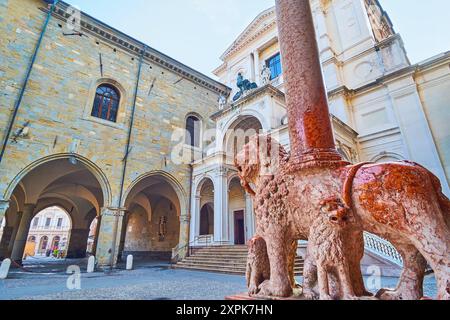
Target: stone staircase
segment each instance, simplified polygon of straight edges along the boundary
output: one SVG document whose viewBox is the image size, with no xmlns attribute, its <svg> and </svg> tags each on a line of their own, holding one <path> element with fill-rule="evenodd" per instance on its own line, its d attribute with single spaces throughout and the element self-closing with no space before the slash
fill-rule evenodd
<svg viewBox="0 0 450 320">
<path fill-rule="evenodd" d="M 247 246 L 217 246 L 213 247 L 194 249 L 190 256 L 174 265 L 174 268 L 221 273 L 241 275 L 245 275 L 246 271 L 246 264 L 248 252 Z M 301 276 L 303 273 L 304 261 L 302 257 L 297 257 L 296 261 L 295 270 L 297 276 Z"/>
</svg>

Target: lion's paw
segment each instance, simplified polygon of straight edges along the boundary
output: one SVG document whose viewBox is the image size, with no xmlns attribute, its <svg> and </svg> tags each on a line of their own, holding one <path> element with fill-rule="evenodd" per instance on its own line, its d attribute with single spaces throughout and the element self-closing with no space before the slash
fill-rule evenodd
<svg viewBox="0 0 450 320">
<path fill-rule="evenodd" d="M 404 300 L 402 292 L 398 290 L 386 289 L 382 289 L 376 294 L 376 298 L 381 299 L 379 300 L 394 301 Z"/>
<path fill-rule="evenodd" d="M 257 285 L 253 284 L 251 285 L 250 285 L 248 290 L 249 296 L 254 296 L 258 294 L 260 290 L 259 289 Z"/>
<path fill-rule="evenodd" d="M 320 295 L 313 290 L 309 289 L 307 289 L 303 288 L 303 297 L 307 300 L 318 300 L 320 299 Z"/>
<path fill-rule="evenodd" d="M 335 300 L 330 296 L 332 295 L 326 294 L 321 294 L 320 296 L 320 300 L 324 301 L 328 301 Z"/>
<path fill-rule="evenodd" d="M 280 284 L 274 284 L 272 281 L 268 280 L 264 282 L 259 286 L 259 291 L 258 295 L 264 297 L 278 297 L 282 298 L 291 297 L 293 293 L 293 290 L 290 284 L 286 285 Z"/>
</svg>

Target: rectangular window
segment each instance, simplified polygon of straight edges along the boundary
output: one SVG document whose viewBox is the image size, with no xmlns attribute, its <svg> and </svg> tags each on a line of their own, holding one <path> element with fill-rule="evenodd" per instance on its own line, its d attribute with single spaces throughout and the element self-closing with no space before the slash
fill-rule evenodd
<svg viewBox="0 0 450 320">
<path fill-rule="evenodd" d="M 33 227 L 37 227 L 39 222 L 39 218 L 35 218 L 33 221 Z"/>
<path fill-rule="evenodd" d="M 48 227 L 50 226 L 51 222 L 51 218 L 47 218 L 46 221 L 45 226 Z"/>
<path fill-rule="evenodd" d="M 274 56 L 268 59 L 266 62 L 267 67 L 271 70 L 271 80 L 278 78 L 282 73 L 281 57 L 280 53 L 279 53 Z"/>
<path fill-rule="evenodd" d="M 62 218 L 58 218 L 57 227 L 60 227 L 58 228 L 62 227 L 63 218 L 62 220 Z"/>
</svg>

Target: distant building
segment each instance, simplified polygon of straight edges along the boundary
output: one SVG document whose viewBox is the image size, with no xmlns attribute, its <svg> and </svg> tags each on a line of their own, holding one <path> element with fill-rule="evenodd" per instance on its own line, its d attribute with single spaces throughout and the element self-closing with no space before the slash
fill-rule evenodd
<svg viewBox="0 0 450 320">
<path fill-rule="evenodd" d="M 0 1 L 1 22 L 0 71 L 1 106 L 0 119 L 0 141 L 7 139 L 8 144 L 0 165 L 0 218 L 6 217 L 6 224 L 0 244 L 0 257 L 11 257 L 15 260 L 21 260 L 28 233 L 36 214 L 52 205 L 62 208 L 70 215 L 72 226 L 67 246 L 69 258 L 86 257 L 88 242 L 100 265 L 115 264 L 123 251 L 162 256 L 170 259 L 174 247 L 184 248 L 189 242 L 189 218 L 190 166 L 186 163 L 175 163 L 170 159 L 174 149 L 188 141 L 184 136 L 184 128 L 191 127 L 203 119 L 202 125 L 204 129 L 214 128 L 214 122 L 208 118 L 218 110 L 218 98 L 229 94 L 230 88 L 84 13 L 79 14 L 79 35 L 72 29 L 67 17 L 74 12 L 68 3 L 59 1 L 43 34 L 44 21 L 48 16 L 48 1 L 38 0 Z M 42 39 L 12 131 L 7 130 L 41 33 Z M 94 219 L 99 221 L 96 232 L 92 233 L 90 229 Z M 177 128 L 183 129 L 181 137 L 173 136 Z M 52 243 L 52 236 L 48 235 L 48 248 Z M 38 249 L 40 239 L 36 238 Z"/>
<path fill-rule="evenodd" d="M 61 209 L 57 207 L 51 207 L 42 211 L 33 218 L 28 236 L 27 242 L 30 244 L 34 244 L 35 249 L 34 254 L 36 256 L 41 256 L 46 255 L 47 251 L 57 249 L 63 252 L 67 252 L 70 237 L 71 225 L 70 219 L 67 213 L 66 213 Z"/>
</svg>

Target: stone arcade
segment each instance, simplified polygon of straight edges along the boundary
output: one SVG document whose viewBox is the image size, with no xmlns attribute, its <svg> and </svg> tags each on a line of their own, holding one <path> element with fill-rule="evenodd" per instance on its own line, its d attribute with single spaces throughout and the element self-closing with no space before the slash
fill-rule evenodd
<svg viewBox="0 0 450 320">
<path fill-rule="evenodd" d="M 0 162 L 0 216 L 6 218 L 5 229 L 15 232 L 3 232 L 0 251 L 0 257 L 10 257 L 17 262 L 21 262 L 32 218 L 45 208 L 57 206 L 69 213 L 72 224 L 69 248 L 75 258 L 85 256 L 90 224 L 95 219 L 99 220 L 93 250 L 100 266 L 115 265 L 118 259 L 130 253 L 136 257 L 170 259 L 174 248 L 183 247 L 189 242 L 189 211 L 190 169 L 188 165 L 177 165 L 169 159 L 173 148 L 181 141 L 171 141 L 175 128 L 185 128 L 190 119 L 204 119 L 203 128 L 212 128 L 215 123 L 206 120 L 217 111 L 218 96 L 228 96 L 231 90 L 223 85 L 87 15 L 81 13 L 81 36 L 67 35 L 66 22 L 72 11 L 67 3 L 59 2 L 50 16 L 46 1 L 37 0 L 2 1 L 0 5 L 1 26 L 1 62 L 2 110 L 0 114 L 1 140 L 7 139 L 6 151 Z M 26 70 L 42 33 L 42 39 L 11 133 L 6 132 L 22 88 Z M 16 134 L 27 125 L 27 135 Z M 47 29 L 43 32 L 44 21 L 50 17 Z"/>
</svg>

